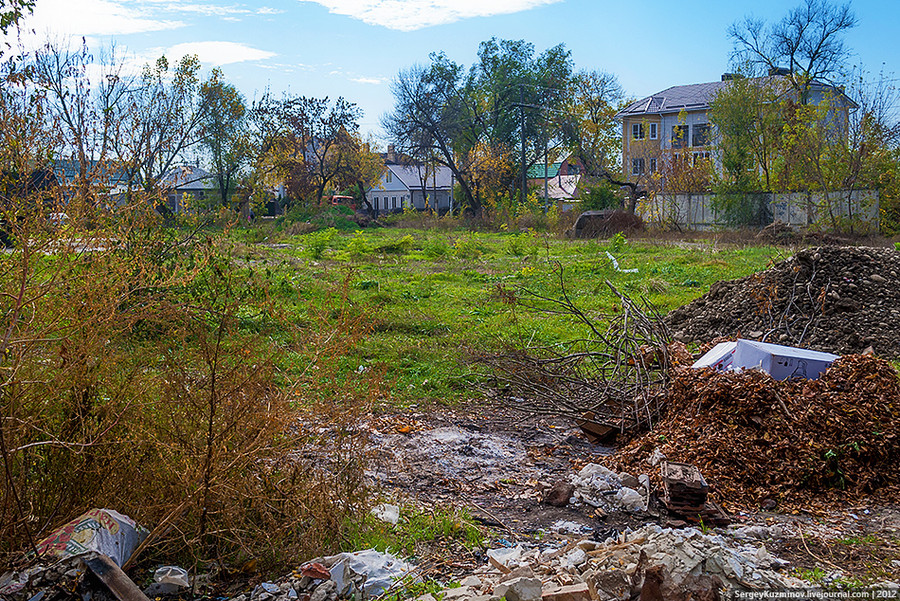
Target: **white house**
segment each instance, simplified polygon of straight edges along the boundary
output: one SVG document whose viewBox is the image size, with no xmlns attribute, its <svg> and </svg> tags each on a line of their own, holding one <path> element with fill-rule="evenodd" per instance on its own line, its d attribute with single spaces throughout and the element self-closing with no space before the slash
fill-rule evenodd
<svg viewBox="0 0 900 601">
<path fill-rule="evenodd" d="M 166 203 L 169 209 L 177 213 L 191 207 L 185 207 L 184 199 L 185 195 L 190 195 L 194 201 L 202 201 L 208 196 L 217 195 L 218 189 L 214 175 L 199 167 L 191 165 L 182 165 L 171 168 L 160 179 L 159 185 L 166 193 Z"/>
<path fill-rule="evenodd" d="M 368 190 L 366 194 L 374 209 L 380 212 L 398 211 L 410 207 L 420 210 L 431 209 L 442 214 L 452 209 L 452 200 L 453 178 L 451 169 L 444 166 L 427 166 L 420 164 L 405 165 L 388 163 L 379 185 Z"/>
</svg>

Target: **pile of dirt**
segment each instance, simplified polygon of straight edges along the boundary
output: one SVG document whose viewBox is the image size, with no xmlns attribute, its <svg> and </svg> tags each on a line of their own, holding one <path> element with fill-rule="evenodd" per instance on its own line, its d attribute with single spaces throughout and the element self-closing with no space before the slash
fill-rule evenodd
<svg viewBox="0 0 900 601">
<path fill-rule="evenodd" d="M 705 342 L 721 336 L 760 339 L 773 343 L 804 347 L 841 354 L 860 352 L 871 346 L 878 356 L 900 359 L 900 252 L 883 248 L 853 247 L 819 247 L 804 250 L 762 272 L 741 279 L 713 284 L 709 293 L 667 315 L 665 320 L 677 339 L 686 342 Z"/>
<path fill-rule="evenodd" d="M 735 504 L 755 506 L 768 500 L 790 504 L 810 502 L 816 494 L 837 499 L 894 493 L 900 488 L 900 432 L 895 425 L 900 422 L 900 378 L 888 362 L 871 356 L 847 355 L 836 361 L 818 380 L 775 381 L 766 373 L 752 369 L 739 373 L 721 373 L 706 369 L 678 368 L 671 384 L 665 417 L 654 430 L 628 443 L 614 457 L 621 469 L 646 469 L 648 456 L 658 447 L 668 460 L 696 465 L 704 476 L 714 484 L 720 499 Z"/>
</svg>

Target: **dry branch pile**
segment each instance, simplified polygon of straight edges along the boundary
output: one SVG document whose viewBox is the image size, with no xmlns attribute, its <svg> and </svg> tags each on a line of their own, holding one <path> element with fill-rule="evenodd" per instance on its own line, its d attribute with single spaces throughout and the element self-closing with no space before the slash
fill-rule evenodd
<svg viewBox="0 0 900 601">
<path fill-rule="evenodd" d="M 617 291 L 609 281 L 605 282 L 621 302 L 621 310 L 605 316 L 605 322 L 588 316 L 574 304 L 566 292 L 562 269 L 557 264 L 556 271 L 560 281 L 561 298 L 553 298 L 525 290 L 521 294 L 535 303 L 531 306 L 545 311 L 573 316 L 585 326 L 586 335 L 582 338 L 549 348 L 514 348 L 502 353 L 473 353 L 473 361 L 492 370 L 487 394 L 498 396 L 501 404 L 522 413 L 559 415 L 579 419 L 587 415 L 591 421 L 609 426 L 621 432 L 653 428 L 660 413 L 671 366 L 674 362 L 671 338 L 655 308 L 643 299 L 636 301 Z"/>
<path fill-rule="evenodd" d="M 658 446 L 669 460 L 694 464 L 714 484 L 722 499 L 732 503 L 756 504 L 770 498 L 780 502 L 800 502 L 827 491 L 852 496 L 896 491 L 900 483 L 900 379 L 888 362 L 871 356 L 851 355 L 840 358 L 819 380 L 776 381 L 763 372 L 753 370 L 740 373 L 718 373 L 708 370 L 676 369 L 667 400 L 667 412 L 654 431 L 630 442 L 615 455 L 621 467 L 635 472 L 646 468 L 645 459 Z"/>
<path fill-rule="evenodd" d="M 666 322 L 677 340 L 706 342 L 720 336 L 762 338 L 767 342 L 804 347 L 841 354 L 860 352 L 871 345 L 879 356 L 896 358 L 900 356 L 900 252 L 883 248 L 848 247 L 823 247 L 801 250 L 795 256 L 774 265 L 768 270 L 741 279 L 713 284 L 709 293 L 667 315 Z"/>
</svg>

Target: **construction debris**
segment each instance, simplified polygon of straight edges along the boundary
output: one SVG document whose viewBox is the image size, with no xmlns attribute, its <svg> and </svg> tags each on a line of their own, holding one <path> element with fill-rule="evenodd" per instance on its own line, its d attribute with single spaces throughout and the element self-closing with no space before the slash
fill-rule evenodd
<svg viewBox="0 0 900 601">
<path fill-rule="evenodd" d="M 581 601 L 636 598 L 645 587 L 660 586 L 663 592 L 661 599 L 691 598 L 667 594 L 676 591 L 704 589 L 709 596 L 696 596 L 692 598 L 720 598 L 720 589 L 727 591 L 760 589 L 781 590 L 804 585 L 803 581 L 785 574 L 788 563 L 772 555 L 757 541 L 743 543 L 721 534 L 704 534 L 696 529 L 673 530 L 651 525 L 635 531 L 601 541 L 586 539 L 551 545 L 518 545 L 512 550 L 488 550 L 489 564 L 476 570 L 474 576 L 464 579 L 461 587 L 444 589 L 444 597 L 460 601 L 487 601 L 505 596 L 523 601 Z"/>
<path fill-rule="evenodd" d="M 147 597 L 110 557 L 103 554 L 91 551 L 80 555 L 65 557 L 51 565 L 39 564 L 18 572 L 9 572 L 0 577 L 0 595 L 3 599 L 19 601 L 49 599 L 80 599 L 84 601 L 99 600 L 138 601 L 150 601 Z"/>
<path fill-rule="evenodd" d="M 649 497 L 649 491 L 639 484 L 639 480 L 627 473 L 617 474 L 601 465 L 592 463 L 587 465 L 570 478 L 574 488 L 573 498 L 576 503 L 580 502 L 607 512 L 623 510 L 634 512 L 646 510 Z M 625 485 L 625 481 L 636 487 L 634 488 Z"/>
<path fill-rule="evenodd" d="M 663 484 L 663 503 L 671 514 L 675 514 L 676 522 L 679 518 L 691 523 L 720 526 L 724 526 L 730 523 L 720 508 L 708 499 L 709 486 L 697 468 L 686 464 L 663 461 L 660 466 L 660 472 Z"/>
</svg>

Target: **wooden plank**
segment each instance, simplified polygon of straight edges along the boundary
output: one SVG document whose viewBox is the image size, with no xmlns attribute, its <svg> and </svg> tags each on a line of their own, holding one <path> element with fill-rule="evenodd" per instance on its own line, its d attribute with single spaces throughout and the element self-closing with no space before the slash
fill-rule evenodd
<svg viewBox="0 0 900 601">
<path fill-rule="evenodd" d="M 83 559 L 85 564 L 113 594 L 120 601 L 150 601 L 147 597 L 123 571 L 108 556 L 98 553 L 89 553 Z"/>
</svg>

